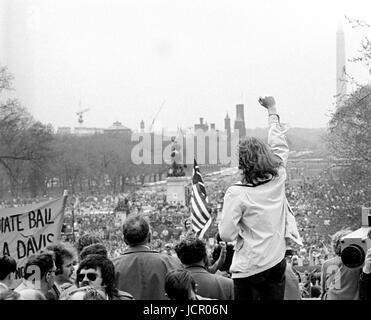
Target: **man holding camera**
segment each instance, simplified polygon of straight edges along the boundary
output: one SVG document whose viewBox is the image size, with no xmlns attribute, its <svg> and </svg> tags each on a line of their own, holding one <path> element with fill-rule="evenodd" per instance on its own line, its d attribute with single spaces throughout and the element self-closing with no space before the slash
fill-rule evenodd
<svg viewBox="0 0 371 320">
<path fill-rule="evenodd" d="M 324 262 L 322 266 L 321 277 L 322 292 L 321 297 L 322 300 L 359 300 L 359 280 L 361 272 L 361 267 L 348 268 L 342 261 L 341 254 L 341 239 L 353 232 L 350 230 L 344 229 L 335 233 L 332 237 L 333 250 L 336 255 L 335 257 Z"/>
</svg>

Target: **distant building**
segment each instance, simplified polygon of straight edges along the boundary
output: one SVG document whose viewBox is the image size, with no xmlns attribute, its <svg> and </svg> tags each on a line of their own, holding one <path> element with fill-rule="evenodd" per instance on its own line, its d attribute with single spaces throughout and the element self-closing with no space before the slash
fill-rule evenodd
<svg viewBox="0 0 371 320">
<path fill-rule="evenodd" d="M 117 121 L 113 123 L 113 125 L 108 128 L 85 127 L 75 127 L 73 132 L 71 127 L 58 127 L 57 132 L 57 134 L 62 135 L 72 134 L 75 135 L 80 136 L 84 136 L 100 134 L 123 134 L 129 137 L 131 137 L 132 130 L 122 125 L 122 123 L 118 121 Z"/>
<path fill-rule="evenodd" d="M 58 127 L 57 132 L 55 132 L 59 135 L 69 135 L 73 132 L 71 132 L 71 127 Z"/>
<path fill-rule="evenodd" d="M 127 140 L 131 140 L 132 132 L 133 131 L 129 128 L 123 125 L 122 124 L 121 122 L 117 121 L 115 122 L 114 122 L 112 126 L 111 126 L 107 129 L 104 130 L 104 134 L 111 135 L 118 135 L 121 137 L 122 137 Z"/>
<path fill-rule="evenodd" d="M 204 131 L 208 131 L 209 127 L 208 124 L 207 124 L 203 122 L 204 120 L 204 118 L 200 117 L 200 122 L 199 124 L 195 124 L 194 126 L 194 130 L 197 131 L 199 129 L 203 130 Z"/>
<path fill-rule="evenodd" d="M 234 130 L 238 130 L 239 132 L 239 137 L 245 137 L 246 135 L 246 131 L 244 115 L 244 105 L 242 104 L 237 104 L 236 107 L 236 117 L 234 125 Z"/>
<path fill-rule="evenodd" d="M 75 127 L 74 130 L 74 134 L 80 136 L 93 135 L 98 134 L 102 134 L 104 133 L 104 129 L 100 128 L 88 127 Z"/>
<path fill-rule="evenodd" d="M 224 120 L 224 127 L 225 131 L 229 137 L 231 134 L 231 121 L 229 116 L 228 113 L 227 114 Z"/>
<path fill-rule="evenodd" d="M 104 133 L 120 133 L 127 134 L 127 133 L 131 134 L 132 130 L 131 129 L 124 126 L 123 126 L 121 122 L 117 121 L 113 123 L 113 125 L 106 129 L 104 129 Z"/>
</svg>

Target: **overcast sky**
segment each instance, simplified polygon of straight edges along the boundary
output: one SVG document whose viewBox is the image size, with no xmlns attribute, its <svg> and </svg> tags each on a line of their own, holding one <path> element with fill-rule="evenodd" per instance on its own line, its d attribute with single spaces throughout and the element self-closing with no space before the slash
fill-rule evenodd
<svg viewBox="0 0 371 320">
<path fill-rule="evenodd" d="M 335 83 L 336 31 L 339 21 L 343 21 L 347 59 L 356 56 L 365 35 L 371 36 L 371 28 L 354 29 L 344 20 L 344 15 L 371 23 L 371 1 L 357 0 L 326 1 L 322 0 L 301 1 L 191 0 L 74 0 L 67 1 L 45 0 L 0 0 L 0 46 L 0 65 L 6 65 L 15 76 L 14 93 L 38 120 L 57 126 L 76 126 L 80 100 L 83 108 L 91 108 L 84 114 L 85 126 L 108 127 L 115 121 L 136 130 L 142 118 L 148 128 L 163 101 L 165 102 L 155 121 L 155 129 L 162 127 L 172 129 L 178 126 L 190 127 L 202 117 L 222 130 L 226 111 L 234 121 L 236 103 L 244 103 L 247 128 L 266 127 L 265 114 L 256 102 L 260 95 L 275 95 L 282 120 L 294 127 L 325 127 L 334 108 Z M 348 63 L 347 70 L 362 82 L 367 82 L 369 76 L 363 67 Z"/>
</svg>

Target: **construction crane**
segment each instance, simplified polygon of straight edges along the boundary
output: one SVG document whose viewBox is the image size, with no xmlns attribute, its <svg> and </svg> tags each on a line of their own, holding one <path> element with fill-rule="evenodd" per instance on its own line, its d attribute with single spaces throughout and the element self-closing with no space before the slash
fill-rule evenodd
<svg viewBox="0 0 371 320">
<path fill-rule="evenodd" d="M 81 101 L 79 101 L 79 107 L 80 111 L 76 112 L 76 115 L 78 115 L 78 122 L 81 126 L 84 121 L 83 118 L 83 114 L 91 109 L 87 108 L 82 110 L 81 111 L 82 107 Z"/>
<path fill-rule="evenodd" d="M 91 109 L 87 108 L 78 112 L 75 113 L 78 115 L 78 123 L 81 125 L 82 124 L 84 120 L 83 119 L 83 114 Z"/>
<path fill-rule="evenodd" d="M 152 121 L 151 125 L 149 129 L 149 132 L 151 132 L 153 128 L 154 124 L 155 121 L 160 112 L 164 105 L 166 101 L 167 100 L 163 100 L 163 101 L 160 106 L 157 112 Z"/>
</svg>

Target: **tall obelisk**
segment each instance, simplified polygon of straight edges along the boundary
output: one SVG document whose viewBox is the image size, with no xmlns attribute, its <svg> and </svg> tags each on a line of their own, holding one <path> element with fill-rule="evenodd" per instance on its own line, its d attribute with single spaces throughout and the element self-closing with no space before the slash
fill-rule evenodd
<svg viewBox="0 0 371 320">
<path fill-rule="evenodd" d="M 338 107 L 345 98 L 347 92 L 346 73 L 346 65 L 345 46 L 344 33 L 343 28 L 341 22 L 338 25 L 336 36 L 336 106 Z"/>
</svg>

